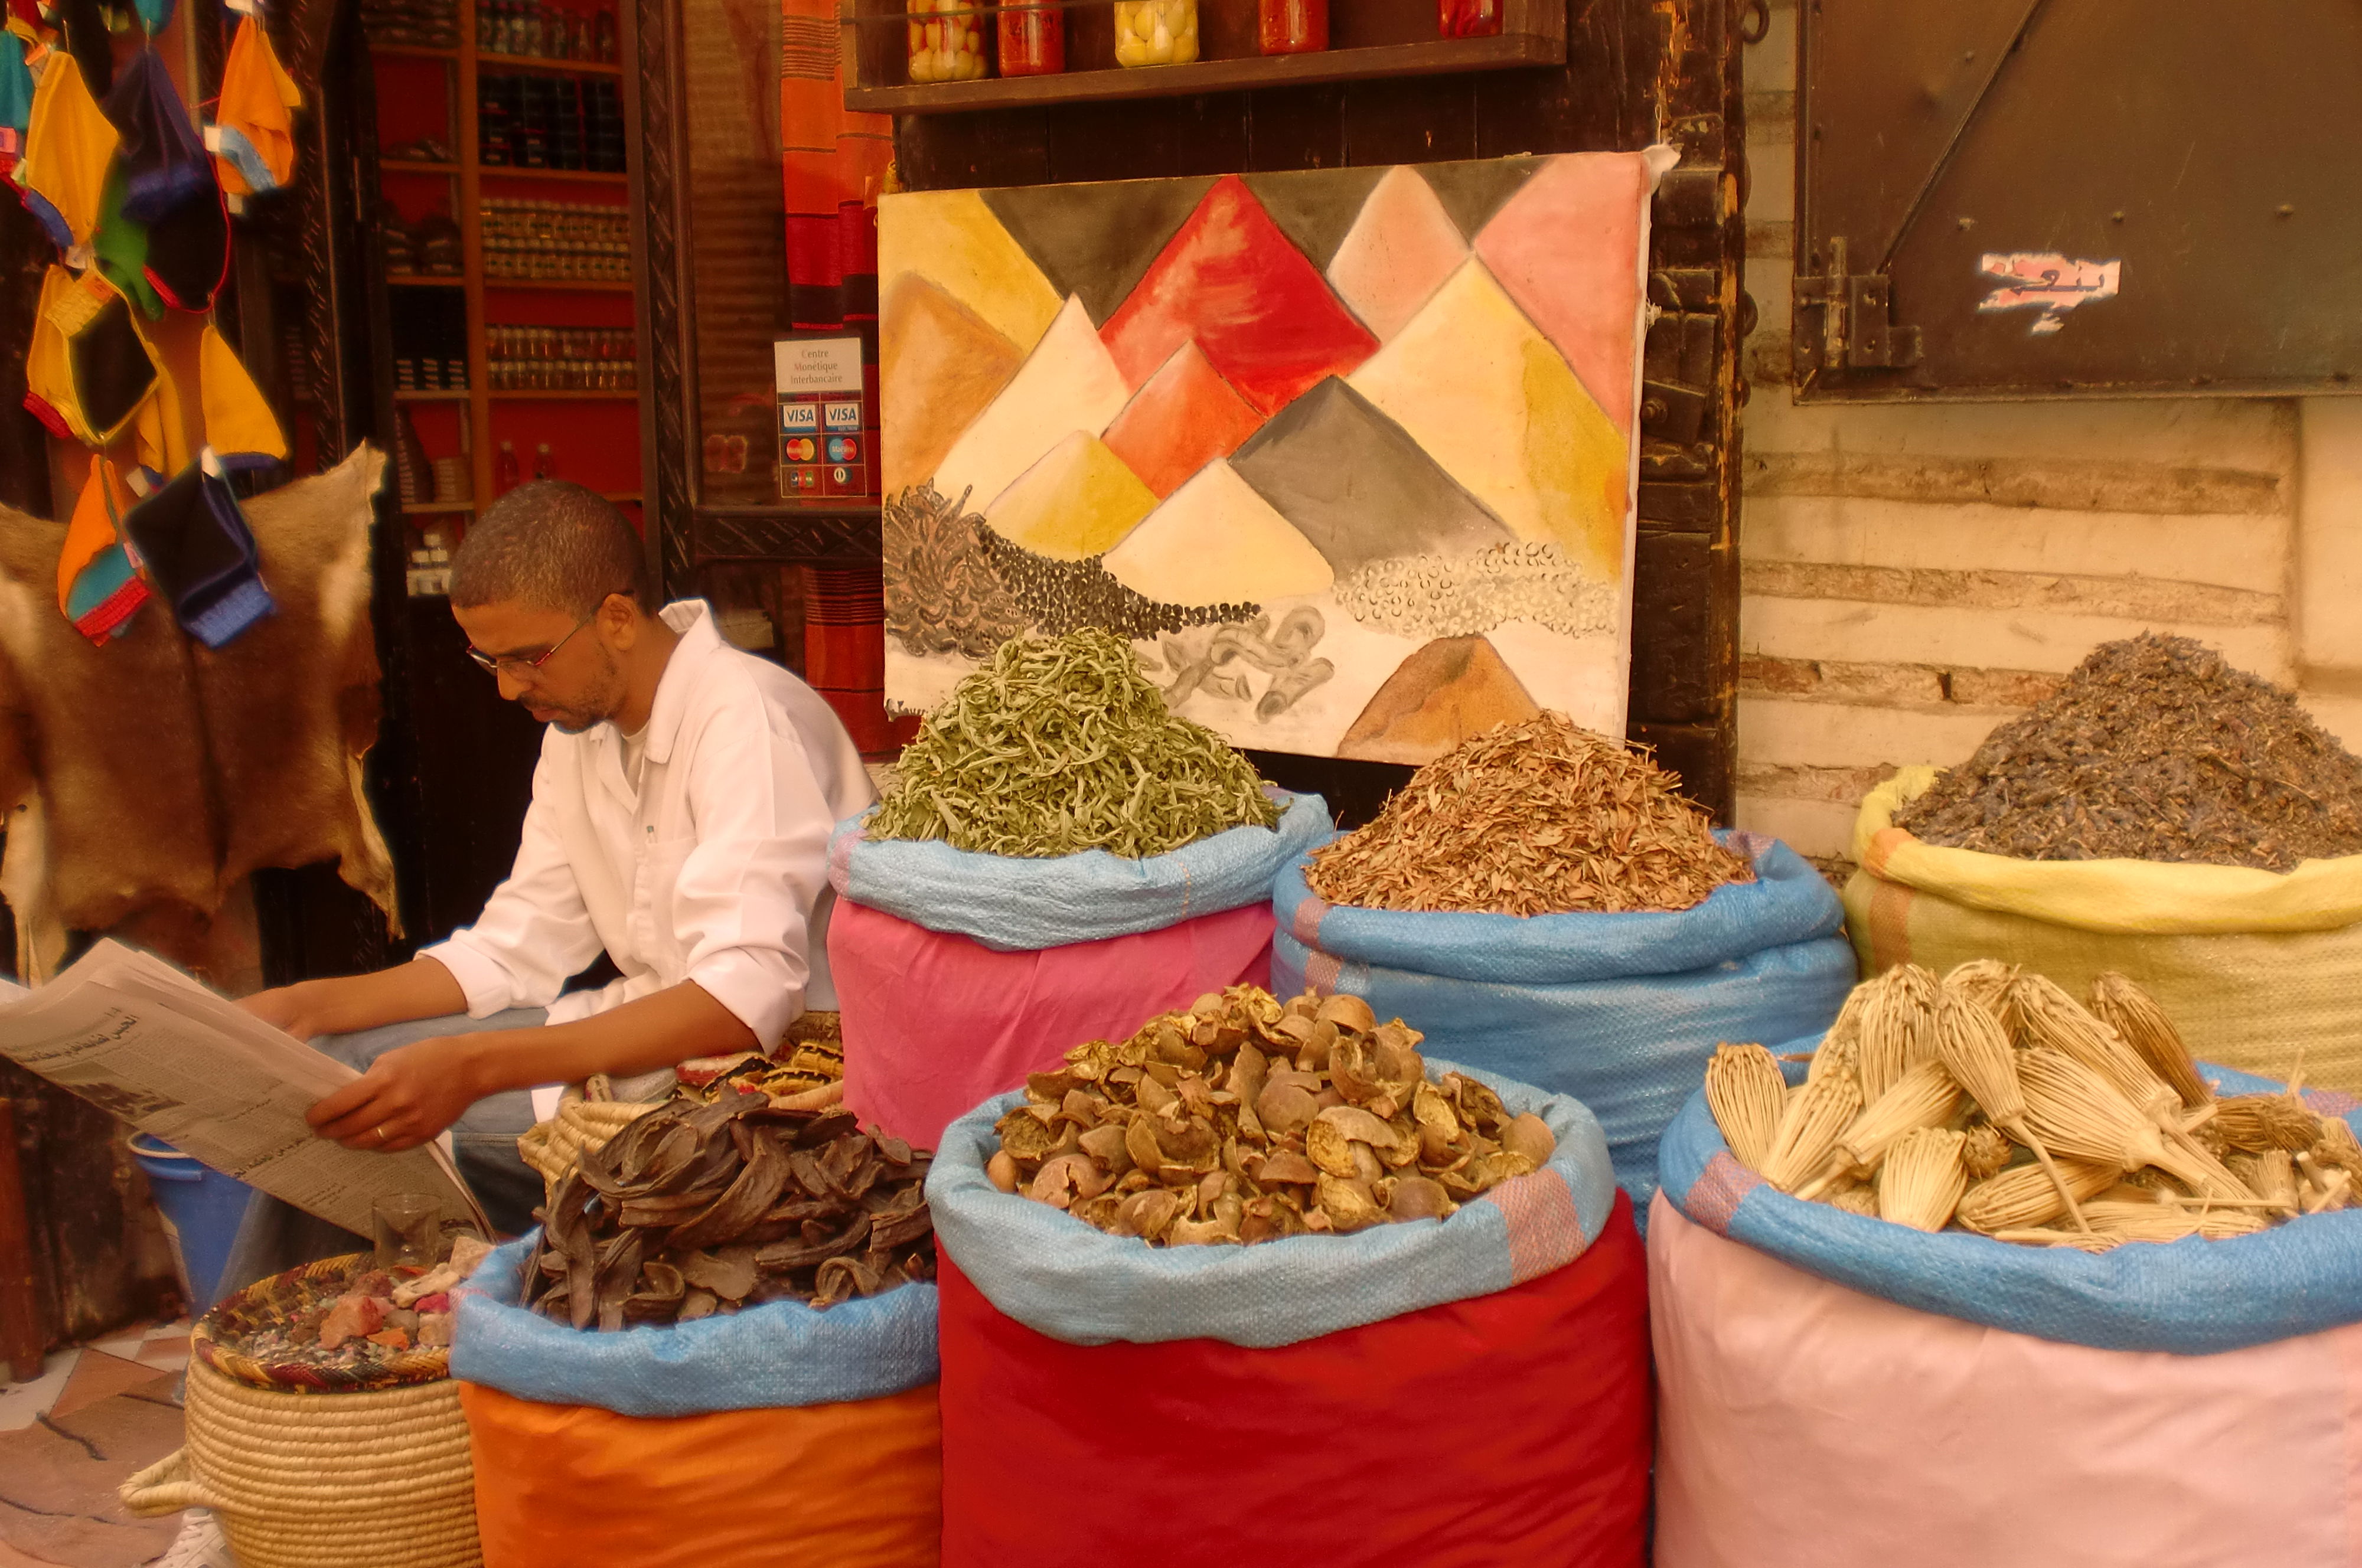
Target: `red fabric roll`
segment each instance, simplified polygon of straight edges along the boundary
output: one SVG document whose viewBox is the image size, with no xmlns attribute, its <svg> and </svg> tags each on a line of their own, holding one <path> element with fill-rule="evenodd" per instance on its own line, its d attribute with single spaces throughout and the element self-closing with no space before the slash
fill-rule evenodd
<svg viewBox="0 0 2362 1568">
<path fill-rule="evenodd" d="M 1246 1562 L 1349 1568 L 1637 1568 L 1644 1562 L 1653 1427 L 1645 1261 L 1624 1196 L 1599 1240 L 1576 1261 L 1519 1286 L 1275 1349 L 1248 1349 L 1212 1340 L 1078 1346 L 1046 1338 L 1001 1313 L 944 1257 L 940 1277 L 945 1568 L 1101 1568 L 1137 1562 L 1163 1568 L 1232 1568 Z"/>
</svg>

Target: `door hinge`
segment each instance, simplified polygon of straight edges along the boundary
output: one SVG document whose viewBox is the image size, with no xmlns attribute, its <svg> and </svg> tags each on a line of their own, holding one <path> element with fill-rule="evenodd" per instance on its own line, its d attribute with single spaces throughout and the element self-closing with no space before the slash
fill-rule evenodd
<svg viewBox="0 0 2362 1568">
<path fill-rule="evenodd" d="M 1794 325 L 1793 345 L 1797 380 L 1805 382 L 1823 370 L 1905 369 L 1919 363 L 1922 336 L 1917 326 L 1899 325 L 1893 321 L 1892 280 L 1883 273 L 1853 274 L 1849 271 L 1848 242 L 1841 237 L 1830 240 L 1828 270 L 1823 275 L 1799 274 L 1794 281 Z"/>
</svg>

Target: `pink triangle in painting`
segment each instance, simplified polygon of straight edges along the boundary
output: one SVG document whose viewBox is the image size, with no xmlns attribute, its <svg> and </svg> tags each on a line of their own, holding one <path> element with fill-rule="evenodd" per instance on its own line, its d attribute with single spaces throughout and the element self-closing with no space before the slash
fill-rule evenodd
<svg viewBox="0 0 2362 1568">
<path fill-rule="evenodd" d="M 1622 433 L 1630 433 L 1635 381 L 1642 204 L 1648 194 L 1648 174 L 1643 154 L 1594 153 L 1554 157 L 1506 204 L 1477 235 L 1473 248 L 1514 302 L 1564 356 L 1586 389 Z"/>
<path fill-rule="evenodd" d="M 1264 418 L 1212 367 L 1194 342 L 1185 342 L 1131 398 L 1104 434 L 1103 442 L 1162 500 L 1209 461 L 1229 456 L 1260 426 Z"/>
<path fill-rule="evenodd" d="M 1314 266 L 1290 242 L 1238 177 L 1226 175 L 1215 184 L 1104 326 L 1100 334 L 1130 385 L 1140 388 L 1184 344 L 1194 340 L 1212 367 L 1259 412 L 1267 415 L 1329 375 L 1346 375 L 1377 348 L 1376 340 L 1339 303 Z"/>
<path fill-rule="evenodd" d="M 1340 296 L 1382 341 L 1392 338 L 1469 256 L 1468 246 L 1427 181 L 1409 166 L 1396 166 L 1374 187 L 1328 268 L 1327 277 Z"/>
</svg>

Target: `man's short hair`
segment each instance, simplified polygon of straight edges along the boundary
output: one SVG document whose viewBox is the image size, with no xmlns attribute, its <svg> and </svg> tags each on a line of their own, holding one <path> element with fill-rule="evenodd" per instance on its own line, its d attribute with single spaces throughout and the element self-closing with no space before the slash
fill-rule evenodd
<svg viewBox="0 0 2362 1568">
<path fill-rule="evenodd" d="M 543 480 L 522 484 L 495 501 L 468 530 L 452 563 L 448 594 L 454 607 L 467 609 L 495 603 L 515 603 L 588 618 L 611 593 L 633 597 L 645 613 L 653 614 L 658 607 L 643 541 L 627 516 L 594 491 L 563 480 Z"/>
</svg>

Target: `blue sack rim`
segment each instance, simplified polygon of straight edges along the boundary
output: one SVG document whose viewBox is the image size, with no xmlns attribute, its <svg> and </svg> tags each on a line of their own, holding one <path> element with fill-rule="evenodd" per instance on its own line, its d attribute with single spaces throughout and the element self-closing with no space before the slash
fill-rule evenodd
<svg viewBox="0 0 2362 1568">
<path fill-rule="evenodd" d="M 1558 1138 L 1558 1149 L 1545 1167 L 1462 1205 L 1449 1220 L 1382 1224 L 1347 1236 L 1295 1236 L 1242 1246 L 1152 1247 L 1142 1240 L 1107 1233 L 1061 1210 L 992 1187 L 984 1165 L 999 1145 L 993 1125 L 1026 1098 L 1021 1090 L 993 1097 L 950 1125 L 941 1140 L 926 1187 L 943 1252 L 999 1311 L 1036 1331 L 1068 1343 L 1159 1342 L 1203 1337 L 1249 1348 L 1274 1348 L 1511 1287 L 1575 1261 L 1599 1238 L 1618 1196 L 1603 1132 L 1588 1108 L 1573 1098 L 1429 1056 L 1429 1078 L 1453 1071 L 1491 1087 L 1511 1111 L 1540 1114 Z"/>
<path fill-rule="evenodd" d="M 547 1404 L 592 1406 L 632 1417 L 668 1418 L 737 1409 L 797 1407 L 889 1397 L 938 1380 L 936 1342 L 937 1286 L 913 1283 L 821 1310 L 797 1301 L 777 1301 L 678 1325 L 638 1325 L 618 1331 L 577 1331 L 516 1305 L 538 1229 L 493 1251 L 458 1293 L 451 1375 L 522 1398 Z"/>
<path fill-rule="evenodd" d="M 1301 944 L 1333 957 L 1458 979 L 1536 984 L 1563 984 L 1705 969 L 1760 949 L 1833 935 L 1843 926 L 1843 904 L 1820 873 L 1782 840 L 1740 830 L 1714 830 L 1717 841 L 1752 858 L 1756 880 L 1719 887 L 1699 904 L 1684 911 L 1617 913 L 1584 912 L 1521 916 L 1485 912 L 1413 912 L 1330 904 L 1312 891 L 1304 874 L 1312 856 L 1300 855 L 1275 878 L 1274 905 L 1277 924 Z"/>
</svg>

